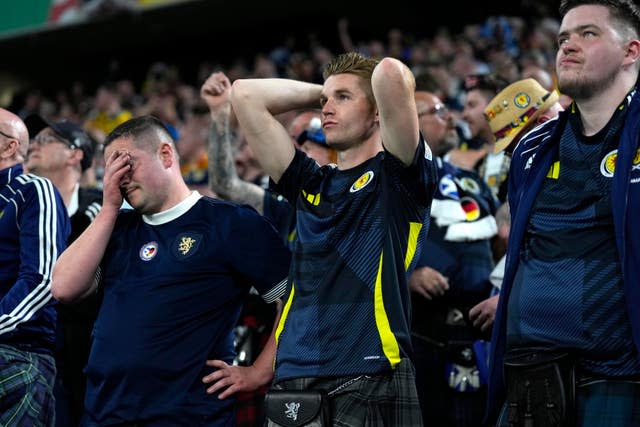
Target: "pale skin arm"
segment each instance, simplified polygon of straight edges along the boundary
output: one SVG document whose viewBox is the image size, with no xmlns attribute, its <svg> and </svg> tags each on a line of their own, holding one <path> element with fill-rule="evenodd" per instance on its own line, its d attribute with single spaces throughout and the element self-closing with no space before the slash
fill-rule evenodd
<svg viewBox="0 0 640 427">
<path fill-rule="evenodd" d="M 412 73 L 401 61 L 388 57 L 381 60 L 374 70 L 372 77 L 372 87 L 378 110 L 381 136 L 384 148 L 398 158 L 407 166 L 413 162 L 418 142 L 419 128 L 416 105 L 414 96 L 415 88 L 415 79 Z"/>
<path fill-rule="evenodd" d="M 231 90 L 231 83 L 225 74 L 221 72 L 215 72 L 210 75 L 203 85 L 200 92 L 202 98 L 208 105 L 212 120 L 209 137 L 208 154 L 209 163 L 208 168 L 210 189 L 221 197 L 235 202 L 247 204 L 256 209 L 262 215 L 264 211 L 264 198 L 265 190 L 257 185 L 239 178 L 236 171 L 231 144 L 230 120 L 232 112 L 229 98 Z"/>
<path fill-rule="evenodd" d="M 409 287 L 412 291 L 417 293 L 428 300 L 431 300 L 436 297 L 443 296 L 445 292 L 449 289 L 448 279 L 436 270 L 425 266 L 424 267 L 416 268 L 409 278 Z"/>
<path fill-rule="evenodd" d="M 206 384 L 211 384 L 207 389 L 207 393 L 212 394 L 224 388 L 224 389 L 219 395 L 219 399 L 223 399 L 236 393 L 242 391 L 251 391 L 270 382 L 273 378 L 273 372 L 276 349 L 275 332 L 279 322 L 282 310 L 282 301 L 276 300 L 276 306 L 277 312 L 272 331 L 268 341 L 252 366 L 246 367 L 230 365 L 221 360 L 207 360 L 206 365 L 217 369 L 212 373 L 202 378 L 202 381 Z"/>
<path fill-rule="evenodd" d="M 482 301 L 470 309 L 469 313 L 469 317 L 472 322 L 474 327 L 478 328 L 482 331 L 485 332 L 491 329 L 494 322 L 499 298 L 499 294 Z"/>
<path fill-rule="evenodd" d="M 82 234 L 61 254 L 54 267 L 52 283 L 52 294 L 56 300 L 66 303 L 80 299 L 95 290 L 96 285 L 95 274 L 108 243 L 123 199 L 120 190 L 120 182 L 122 178 L 130 169 L 130 154 L 115 151 L 106 162 L 105 167 L 102 208 L 96 217 Z"/>
<path fill-rule="evenodd" d="M 249 144 L 264 170 L 277 183 L 293 159 L 295 152 L 290 136 L 286 129 L 274 116 L 292 110 L 319 106 L 320 93 L 322 89 L 321 85 L 286 79 L 242 79 L 234 81 L 231 96 L 232 107 Z"/>
</svg>

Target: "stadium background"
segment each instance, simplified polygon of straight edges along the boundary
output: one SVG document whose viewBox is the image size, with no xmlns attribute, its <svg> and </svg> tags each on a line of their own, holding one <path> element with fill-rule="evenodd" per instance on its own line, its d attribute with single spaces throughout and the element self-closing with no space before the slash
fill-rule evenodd
<svg viewBox="0 0 640 427">
<path fill-rule="evenodd" d="M 557 16 L 557 2 L 528 0 L 522 2 L 499 0 L 488 2 L 447 0 L 439 5 L 432 1 L 364 1 L 330 0 L 316 1 L 176 0 L 36 0 L 20 1 L 0 0 L 0 52 L 2 64 L 0 68 L 0 105 L 5 105 L 27 88 L 38 88 L 46 94 L 80 79 L 89 89 L 112 77 L 113 73 L 125 74 L 136 83 L 140 83 L 152 62 L 161 61 L 179 66 L 184 81 L 194 81 L 197 64 L 207 60 L 224 65 L 239 57 L 251 58 L 261 52 L 266 52 L 288 41 L 303 46 L 315 39 L 335 52 L 341 51 L 337 30 L 337 21 L 343 17 L 349 19 L 349 30 L 354 39 L 384 39 L 390 29 L 397 28 L 416 37 L 432 35 L 435 30 L 444 26 L 456 32 L 466 24 L 480 22 L 492 15 Z"/>
</svg>

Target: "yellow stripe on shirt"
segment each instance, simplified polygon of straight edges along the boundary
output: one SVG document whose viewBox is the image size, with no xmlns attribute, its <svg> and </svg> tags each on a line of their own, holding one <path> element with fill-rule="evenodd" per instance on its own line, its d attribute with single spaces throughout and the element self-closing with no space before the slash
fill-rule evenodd
<svg viewBox="0 0 640 427">
<path fill-rule="evenodd" d="M 374 302 L 375 318 L 378 331 L 380 335 L 383 351 L 393 368 L 400 362 L 400 349 L 394 334 L 391 329 L 388 317 L 385 310 L 382 292 L 382 280 L 383 258 L 383 254 L 380 255 L 379 267 L 376 279 L 374 294 Z"/>
<path fill-rule="evenodd" d="M 422 227 L 422 223 L 410 222 L 410 229 L 409 231 L 407 247 L 405 259 L 405 272 L 409 267 L 414 257 L 417 246 L 417 241 Z"/>
</svg>

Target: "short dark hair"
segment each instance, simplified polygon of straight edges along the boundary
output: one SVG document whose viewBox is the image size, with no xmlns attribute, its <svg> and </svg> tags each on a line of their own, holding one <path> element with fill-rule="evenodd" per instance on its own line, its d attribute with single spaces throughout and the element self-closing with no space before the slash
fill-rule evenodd
<svg viewBox="0 0 640 427">
<path fill-rule="evenodd" d="M 563 18 L 569 10 L 582 5 L 600 5 L 608 8 L 611 16 L 614 20 L 629 27 L 633 30 L 634 34 L 632 38 L 638 38 L 640 35 L 640 10 L 633 0 L 561 0 L 559 8 L 560 17 Z"/>
<path fill-rule="evenodd" d="M 108 134 L 105 139 L 103 145 L 105 148 L 116 139 L 123 137 L 130 137 L 137 140 L 139 137 L 149 133 L 152 131 L 159 131 L 164 134 L 165 134 L 168 141 L 173 142 L 173 140 L 169 131 L 162 121 L 156 117 L 151 115 L 144 115 L 146 116 L 135 117 L 119 125 Z"/>
<path fill-rule="evenodd" d="M 339 55 L 326 64 L 323 71 L 323 77 L 325 81 L 331 76 L 337 74 L 342 74 L 346 73 L 353 74 L 361 78 L 364 83 L 364 89 L 372 103 L 375 104 L 375 99 L 373 95 L 373 91 L 371 85 L 371 79 L 373 72 L 380 60 L 368 57 L 357 52 L 347 52 Z"/>
<path fill-rule="evenodd" d="M 357 52 L 347 52 L 339 55 L 330 61 L 325 67 L 323 71 L 323 76 L 325 80 L 330 76 L 335 74 L 350 73 L 355 74 L 365 79 L 371 80 L 371 76 L 379 60 L 368 57 Z"/>
</svg>

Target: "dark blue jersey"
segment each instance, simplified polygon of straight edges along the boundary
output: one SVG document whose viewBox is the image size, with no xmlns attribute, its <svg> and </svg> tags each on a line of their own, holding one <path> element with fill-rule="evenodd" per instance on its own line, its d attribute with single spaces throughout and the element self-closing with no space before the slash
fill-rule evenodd
<svg viewBox="0 0 640 427">
<path fill-rule="evenodd" d="M 24 174 L 22 165 L 17 165 L 0 171 L 0 343 L 15 346 L 23 350 L 52 354 L 55 347 L 55 325 L 56 319 L 51 290 L 51 277 L 54 263 L 60 254 L 66 247 L 66 241 L 70 231 L 70 223 L 62 198 L 49 180 L 29 174 Z"/>
<path fill-rule="evenodd" d="M 561 137 L 558 152 L 533 206 L 520 253 L 518 269 L 515 275 L 508 304 L 507 333 L 507 349 L 525 347 L 568 348 L 578 354 L 581 372 L 610 376 L 632 375 L 640 373 L 640 364 L 632 340 L 631 325 L 626 312 L 620 261 L 614 238 L 613 209 L 611 203 L 611 182 L 619 138 L 618 124 L 625 109 L 620 111 L 603 130 L 590 138 L 578 136 L 582 125 L 576 125 L 578 113 L 572 113 Z"/>
<path fill-rule="evenodd" d="M 284 242 L 292 249 L 295 238 L 295 208 L 281 195 L 267 188 L 263 198 L 263 206 L 264 216 L 272 222 L 280 234 Z"/>
<path fill-rule="evenodd" d="M 523 136 L 514 149 L 509 179 L 509 201 L 512 217 L 504 277 L 493 330 L 490 363 L 488 411 L 491 419 L 497 418 L 498 412 L 504 402 L 505 388 L 503 373 L 503 363 L 507 339 L 507 325 L 510 314 L 513 285 L 522 266 L 521 261 L 531 237 L 530 219 L 535 210 L 540 210 L 536 203 L 542 189 L 550 184 L 550 180 L 558 178 L 563 174 L 563 166 L 558 156 L 561 139 L 568 124 L 570 115 L 574 114 L 573 107 L 559 114 L 557 118 L 548 121 Z M 629 324 L 635 351 L 636 359 L 640 348 L 640 287 L 636 285 L 640 276 L 640 221 L 635 220 L 640 208 L 640 162 L 640 97 L 635 89 L 626 99 L 627 116 L 623 123 L 615 152 L 606 153 L 597 164 L 598 168 L 594 175 L 611 175 L 609 199 L 613 224 L 613 234 L 609 237 L 615 241 L 623 287 L 618 291 L 624 294 L 624 313 Z M 600 319 L 619 318 L 623 313 L 609 311 L 605 318 L 601 310 L 597 313 L 585 312 L 584 319 L 595 325 L 599 321 L 605 328 L 610 326 Z M 590 303 L 606 298 L 609 294 L 597 291 L 589 295 Z M 599 269 L 589 277 L 589 286 L 605 274 L 605 269 Z M 567 269 L 562 277 L 582 277 L 576 271 Z M 583 296 L 574 294 L 570 297 L 579 300 Z M 576 246 L 576 251 L 583 251 L 583 246 Z M 565 320 L 566 313 L 562 313 L 561 322 Z M 618 109 L 625 110 L 624 104 Z M 598 356 L 593 352 L 590 357 Z"/>
<path fill-rule="evenodd" d="M 349 170 L 339 170 L 331 166 L 320 167 L 303 153 L 298 152 L 278 183 L 276 190 L 296 205 L 297 231 L 288 292 L 282 317 L 277 329 L 276 381 L 288 378 L 345 376 L 380 372 L 395 367 L 401 358 L 411 354 L 409 330 L 410 320 L 410 305 L 407 278 L 414 266 L 426 229 L 423 225 L 428 217 L 436 180 L 436 173 L 429 149 L 421 139 L 413 164 L 407 167 L 390 153 L 385 151 Z"/>
<path fill-rule="evenodd" d="M 150 216 L 142 216 L 134 211 L 123 211 L 119 216 L 101 264 L 104 287 L 104 298 L 94 329 L 94 341 L 87 370 L 88 384 L 86 406 L 92 422 L 98 425 L 141 419 L 159 426 L 173 421 L 181 425 L 223 425 L 232 418 L 233 399 L 219 400 L 217 395 L 208 395 L 201 378 L 212 371 L 204 365 L 207 359 L 221 359 L 231 363 L 235 355 L 232 331 L 238 320 L 244 299 L 252 286 L 270 303 L 285 293 L 290 254 L 271 224 L 251 208 L 194 194 L 171 210 Z"/>
</svg>

